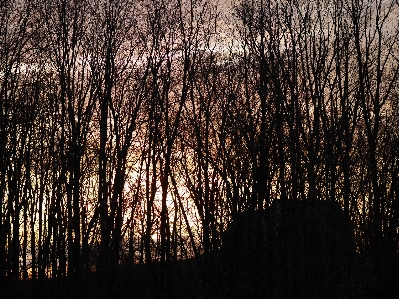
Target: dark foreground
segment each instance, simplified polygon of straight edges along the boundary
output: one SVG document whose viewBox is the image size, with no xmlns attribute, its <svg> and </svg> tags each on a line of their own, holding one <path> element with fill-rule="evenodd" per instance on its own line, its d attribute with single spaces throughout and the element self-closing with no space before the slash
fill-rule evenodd
<svg viewBox="0 0 399 299">
<path fill-rule="evenodd" d="M 206 298 L 271 298 L 275 299 L 290 298 L 304 298 L 300 293 L 295 297 L 280 291 L 268 295 L 266 294 L 257 295 L 244 284 L 235 286 L 235 294 L 231 289 L 231 284 L 226 273 L 219 273 L 205 284 L 196 260 L 178 262 L 172 267 L 169 282 L 169 288 L 159 281 L 158 265 L 148 266 L 136 266 L 130 269 L 120 270 L 112 287 L 112 293 L 107 295 L 104 286 L 100 277 L 94 273 L 88 276 L 85 281 L 78 281 L 72 285 L 64 280 L 47 280 L 41 283 L 37 281 L 17 282 L 8 282 L 6 288 L 0 298 L 63 298 L 67 299 L 92 298 L 160 298 Z M 305 298 L 376 299 L 399 298 L 399 259 L 397 255 L 383 257 L 380 265 L 376 265 L 370 255 L 364 254 L 355 256 L 352 273 L 343 273 L 342 277 L 331 279 L 330 293 L 326 293 L 323 285 L 314 285 L 313 294 Z M 266 285 L 268 282 L 258 282 Z M 255 281 L 249 281 L 250 285 Z"/>
<path fill-rule="evenodd" d="M 252 299 L 264 298 L 271 299 L 296 298 L 319 299 L 376 299 L 399 298 L 399 255 L 382 246 L 360 253 L 356 253 L 352 222 L 337 203 L 327 202 L 281 200 L 272 204 L 266 212 L 250 212 L 239 215 L 222 236 L 222 245 L 220 249 L 194 259 L 171 262 L 162 276 L 160 264 L 155 262 L 150 265 L 123 266 L 113 272 L 97 273 L 93 272 L 79 275 L 79 279 L 71 277 L 54 280 L 18 282 L 9 281 L 1 294 L 1 298 L 63 298 L 67 299 L 106 298 L 239 298 Z"/>
</svg>

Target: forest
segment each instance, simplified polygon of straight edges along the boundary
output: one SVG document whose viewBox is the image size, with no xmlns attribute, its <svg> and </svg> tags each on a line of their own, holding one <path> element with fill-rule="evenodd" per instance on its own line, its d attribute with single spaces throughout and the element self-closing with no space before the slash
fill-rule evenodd
<svg viewBox="0 0 399 299">
<path fill-rule="evenodd" d="M 399 288 L 399 0 L 137 0 L 0 0 L 0 293 L 7 298 L 366 298 L 398 298 Z"/>
</svg>

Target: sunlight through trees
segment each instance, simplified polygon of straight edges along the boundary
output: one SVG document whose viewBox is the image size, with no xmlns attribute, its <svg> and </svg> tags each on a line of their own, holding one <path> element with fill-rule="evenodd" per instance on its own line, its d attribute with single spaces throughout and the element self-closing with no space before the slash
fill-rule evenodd
<svg viewBox="0 0 399 299">
<path fill-rule="evenodd" d="M 399 235 L 399 2 L 392 0 L 314 1 L 302 0 L 244 0 L 220 2 L 209 0 L 104 0 L 0 1 L 0 293 L 21 281 L 32 281 L 32 292 L 39 295 L 50 278 L 68 290 L 68 296 L 83 296 L 86 285 L 95 280 L 94 293 L 107 299 L 126 286 L 129 269 L 143 266 L 142 275 L 158 288 L 161 296 L 172 298 L 184 267 L 191 267 L 192 291 L 211 299 L 219 283 L 228 288 L 219 269 L 225 231 L 246 213 L 251 215 L 254 237 L 253 263 L 247 263 L 255 277 L 261 277 L 267 267 L 262 267 L 268 242 L 263 231 L 265 212 L 279 199 L 327 201 L 337 203 L 353 223 L 353 235 L 357 254 L 368 253 L 376 266 L 374 275 L 384 277 L 384 256 L 397 255 Z M 260 298 L 265 290 L 272 298 L 273 288 L 257 288 L 255 282 L 248 296 L 237 279 L 235 286 L 237 297 Z M 193 296 L 187 286 L 180 296 Z M 191 264 L 177 264 L 185 260 Z"/>
</svg>

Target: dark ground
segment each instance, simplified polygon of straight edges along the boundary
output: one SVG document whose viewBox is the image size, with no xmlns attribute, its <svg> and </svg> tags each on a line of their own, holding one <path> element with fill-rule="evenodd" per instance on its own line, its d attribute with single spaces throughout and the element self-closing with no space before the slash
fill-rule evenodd
<svg viewBox="0 0 399 299">
<path fill-rule="evenodd" d="M 105 296 L 103 286 L 98 283 L 102 280 L 94 273 L 88 276 L 86 281 L 78 281 L 74 285 L 70 285 L 65 281 L 46 280 L 40 285 L 38 281 L 15 282 L 9 281 L 6 285 L 6 290 L 1 294 L 1 298 L 39 298 L 75 299 L 98 298 L 168 298 L 168 289 L 157 280 L 159 268 L 156 263 L 151 267 L 142 265 L 128 269 L 120 270 L 112 288 L 112 296 Z M 353 266 L 351 273 L 343 273 L 342 279 L 337 280 L 337 284 L 333 286 L 334 294 L 323 294 L 322 290 L 307 298 L 368 299 L 399 299 L 399 255 L 382 256 L 380 265 L 368 254 L 357 254 L 354 259 Z M 293 298 L 282 292 L 256 297 L 248 289 L 248 285 L 238 285 L 235 294 L 229 289 L 231 285 L 225 273 L 218 273 L 206 286 L 201 277 L 198 264 L 195 260 L 177 262 L 171 269 L 169 298 L 271 298 L 276 299 Z M 296 298 L 303 298 L 299 294 Z"/>
<path fill-rule="evenodd" d="M 381 248 L 372 252 L 356 253 L 353 235 L 353 225 L 338 204 L 327 202 L 281 200 L 270 206 L 265 214 L 244 213 L 229 226 L 222 238 L 223 247 L 209 255 L 205 265 L 204 255 L 199 258 L 172 262 L 166 279 L 162 280 L 159 263 L 155 262 L 150 265 L 141 265 L 119 268 L 114 274 L 106 273 L 87 273 L 78 279 L 66 278 L 55 280 L 17 282 L 13 281 L 6 282 L 6 289 L 0 293 L 1 299 L 6 298 L 58 299 L 119 298 L 123 299 L 134 298 L 231 299 L 261 299 L 293 299 L 297 298 L 318 299 L 399 299 L 399 255 Z M 259 244 L 258 240 L 268 240 Z"/>
</svg>

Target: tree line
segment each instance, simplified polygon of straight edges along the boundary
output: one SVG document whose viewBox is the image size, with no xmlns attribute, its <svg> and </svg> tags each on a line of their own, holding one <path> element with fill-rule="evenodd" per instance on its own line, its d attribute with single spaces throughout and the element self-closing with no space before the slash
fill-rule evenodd
<svg viewBox="0 0 399 299">
<path fill-rule="evenodd" d="M 209 273 L 226 226 L 244 210 L 260 214 L 277 198 L 337 201 L 355 224 L 354 234 L 358 252 L 371 251 L 378 257 L 385 250 L 396 253 L 398 244 L 399 212 L 399 2 L 394 0 L 311 1 L 305 0 L 246 0 L 217 3 L 210 0 L 98 0 L 17 1 L 1 0 L 0 7 L 0 280 L 4 289 L 8 280 L 43 281 L 50 278 L 73 284 L 96 271 L 108 292 L 112 290 L 121 265 L 160 263 L 160 282 L 169 280 L 172 261 L 194 258 L 200 260 L 203 273 Z"/>
</svg>

